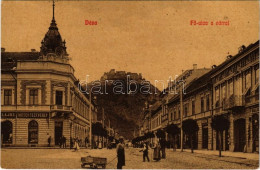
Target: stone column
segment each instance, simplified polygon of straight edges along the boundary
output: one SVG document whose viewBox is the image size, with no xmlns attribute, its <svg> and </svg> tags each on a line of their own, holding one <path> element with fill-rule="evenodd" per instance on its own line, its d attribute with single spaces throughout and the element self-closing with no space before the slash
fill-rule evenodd
<svg viewBox="0 0 260 170">
<path fill-rule="evenodd" d="M 211 118 L 209 118 L 208 121 L 208 148 L 209 150 L 213 150 L 213 146 L 212 148 L 213 144 L 213 134 L 211 126 L 211 121 L 212 123 Z"/>
<path fill-rule="evenodd" d="M 232 114 L 230 116 L 230 133 L 229 131 L 230 135 L 230 140 L 229 138 L 230 142 L 229 151 L 232 151 L 233 153 L 234 149 L 234 118 Z"/>
<path fill-rule="evenodd" d="M 198 133 L 198 149 L 202 149 L 202 139 L 203 141 L 202 136 L 202 125 L 201 121 L 198 121 L 199 130 Z"/>
</svg>

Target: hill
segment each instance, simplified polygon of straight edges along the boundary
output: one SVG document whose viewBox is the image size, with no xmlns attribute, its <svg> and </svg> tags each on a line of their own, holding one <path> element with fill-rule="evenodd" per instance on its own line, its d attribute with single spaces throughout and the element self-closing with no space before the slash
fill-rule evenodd
<svg viewBox="0 0 260 170">
<path fill-rule="evenodd" d="M 109 72 L 104 73 L 100 80 L 92 82 L 88 84 L 88 90 L 92 90 L 92 94 L 96 97 L 96 102 L 98 105 L 98 120 L 102 120 L 102 107 L 104 108 L 105 122 L 107 124 L 109 118 L 110 124 L 119 134 L 123 136 L 127 139 L 132 139 L 134 135 L 134 130 L 138 130 L 140 122 L 144 118 L 143 110 L 147 103 L 150 104 L 154 103 L 158 98 L 160 91 L 156 88 L 148 81 L 143 78 L 141 74 L 127 72 L 121 71 L 116 71 L 113 69 Z M 157 94 L 154 93 L 157 92 Z"/>
</svg>

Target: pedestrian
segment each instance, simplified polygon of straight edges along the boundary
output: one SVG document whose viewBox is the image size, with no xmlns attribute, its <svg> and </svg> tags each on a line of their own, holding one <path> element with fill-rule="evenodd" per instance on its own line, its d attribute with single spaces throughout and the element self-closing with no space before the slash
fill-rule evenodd
<svg viewBox="0 0 260 170">
<path fill-rule="evenodd" d="M 155 140 L 153 150 L 154 148 L 153 158 L 155 161 L 159 161 L 161 159 L 160 152 L 160 145 L 158 140 L 156 136 Z"/>
<path fill-rule="evenodd" d="M 70 149 L 74 148 L 73 147 L 73 139 L 74 138 L 70 137 Z"/>
<path fill-rule="evenodd" d="M 79 141 L 77 137 L 75 140 L 75 146 L 74 144 L 75 151 L 77 151 L 81 148 L 79 146 Z"/>
<path fill-rule="evenodd" d="M 117 145 L 116 151 L 118 160 L 117 165 L 117 169 L 122 169 L 122 166 L 125 166 L 125 154 L 123 141 L 124 141 L 123 137 L 121 136 L 119 139 L 119 143 Z"/>
<path fill-rule="evenodd" d="M 62 143 L 63 141 L 61 136 L 59 139 L 59 143 L 60 149 L 62 147 Z"/>
<path fill-rule="evenodd" d="M 143 162 L 145 162 L 145 159 L 146 157 L 149 163 L 150 159 L 149 161 L 148 150 L 148 144 L 146 143 L 144 143 L 143 152 Z"/>
<path fill-rule="evenodd" d="M 51 141 L 51 136 L 49 136 L 48 141 L 48 147 L 50 147 Z"/>
<path fill-rule="evenodd" d="M 63 136 L 63 148 L 66 148 L 66 138 L 67 137 Z"/>
<path fill-rule="evenodd" d="M 98 148 L 101 149 L 102 149 L 102 143 L 103 142 L 99 141 Z"/>
<path fill-rule="evenodd" d="M 166 151 L 165 153 L 166 146 L 166 142 L 165 138 L 162 138 L 160 141 L 160 146 L 162 154 L 162 159 L 165 159 L 166 157 Z"/>
<path fill-rule="evenodd" d="M 88 142 L 88 137 L 86 137 L 85 140 L 85 147 L 87 148 L 89 141 Z"/>
</svg>

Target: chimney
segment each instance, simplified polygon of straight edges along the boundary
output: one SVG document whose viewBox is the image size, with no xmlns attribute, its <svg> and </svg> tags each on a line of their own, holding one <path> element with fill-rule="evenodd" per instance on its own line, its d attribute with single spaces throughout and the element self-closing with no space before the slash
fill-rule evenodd
<svg viewBox="0 0 260 170">
<path fill-rule="evenodd" d="M 36 52 L 36 50 L 35 49 L 31 49 L 31 52 Z"/>
<path fill-rule="evenodd" d="M 212 69 L 216 68 L 216 65 L 212 65 Z"/>
<path fill-rule="evenodd" d="M 197 69 L 197 64 L 193 64 L 193 70 Z"/>
<path fill-rule="evenodd" d="M 1 48 L 1 52 L 5 52 L 5 48 Z"/>
</svg>

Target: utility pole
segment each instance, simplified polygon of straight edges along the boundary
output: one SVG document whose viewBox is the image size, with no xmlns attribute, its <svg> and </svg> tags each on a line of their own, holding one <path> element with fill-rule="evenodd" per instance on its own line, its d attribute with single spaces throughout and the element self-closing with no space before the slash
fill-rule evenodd
<svg viewBox="0 0 260 170">
<path fill-rule="evenodd" d="M 108 124 L 109 122 L 108 127 L 109 130 L 108 135 L 111 136 L 110 131 L 111 131 L 110 128 L 110 119 L 108 119 Z"/>
<path fill-rule="evenodd" d="M 105 121 L 104 114 L 104 108 L 102 106 L 102 126 L 104 130 L 104 119 Z M 104 137 L 102 135 L 102 145 L 104 148 Z"/>
<path fill-rule="evenodd" d="M 89 136 L 90 148 L 92 148 L 92 110 L 91 105 L 92 107 L 91 96 L 91 91 L 90 89 L 89 98 L 90 103 L 89 110 L 89 122 L 90 126 L 89 130 L 90 128 L 89 132 Z"/>
<path fill-rule="evenodd" d="M 180 87 L 180 118 L 181 132 L 181 152 L 183 152 L 183 130 L 182 126 L 183 116 L 183 89 L 181 85 Z"/>
</svg>

